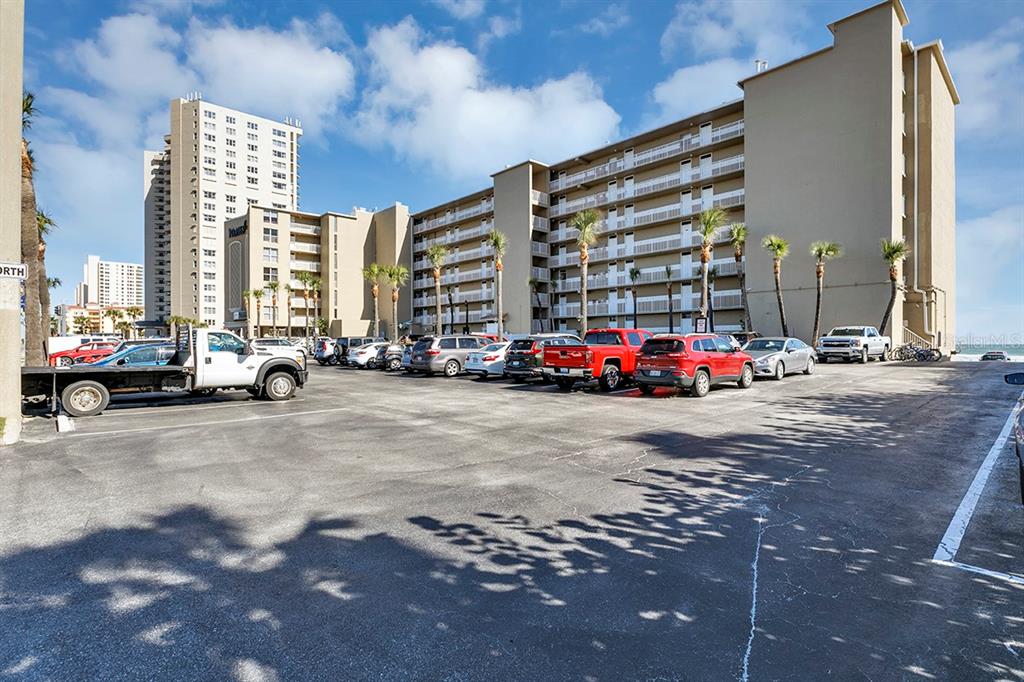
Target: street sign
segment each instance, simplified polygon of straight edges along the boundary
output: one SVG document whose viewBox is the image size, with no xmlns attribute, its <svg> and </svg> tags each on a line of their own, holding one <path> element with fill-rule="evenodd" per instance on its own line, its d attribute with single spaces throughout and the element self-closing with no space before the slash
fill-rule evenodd
<svg viewBox="0 0 1024 682">
<path fill-rule="evenodd" d="M 12 263 L 0 262 L 0 278 L 6 278 L 24 280 L 26 276 L 26 265 L 22 263 Z"/>
<path fill-rule="evenodd" d="M 698 317 L 694 319 L 695 327 L 695 333 L 708 333 L 708 317 Z"/>
</svg>

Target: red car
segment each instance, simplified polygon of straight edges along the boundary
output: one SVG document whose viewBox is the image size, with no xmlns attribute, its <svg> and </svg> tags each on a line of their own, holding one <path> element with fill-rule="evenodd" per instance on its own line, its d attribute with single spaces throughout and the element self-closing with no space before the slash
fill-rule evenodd
<svg viewBox="0 0 1024 682">
<path fill-rule="evenodd" d="M 81 364 L 90 363 L 108 356 L 113 353 L 115 348 L 118 344 L 114 342 L 91 342 L 72 349 L 53 353 L 49 357 L 49 365 L 54 366 L 69 366 L 75 364 Z"/>
<path fill-rule="evenodd" d="M 576 382 L 584 382 L 597 378 L 602 391 L 612 391 L 619 387 L 622 382 L 633 378 L 637 355 L 644 342 L 652 336 L 649 331 L 637 329 L 614 329 L 594 329 L 587 332 L 582 344 L 557 345 L 545 347 L 543 359 L 543 377 L 554 380 L 561 391 L 571 390 Z"/>
<path fill-rule="evenodd" d="M 705 397 L 713 385 L 735 381 L 742 388 L 748 388 L 752 385 L 754 376 L 754 361 L 750 356 L 737 348 L 725 337 L 709 334 L 690 334 L 686 335 L 658 335 L 645 342 L 638 357 L 636 379 L 643 393 L 652 394 L 657 386 L 686 388 L 693 397 Z"/>
</svg>

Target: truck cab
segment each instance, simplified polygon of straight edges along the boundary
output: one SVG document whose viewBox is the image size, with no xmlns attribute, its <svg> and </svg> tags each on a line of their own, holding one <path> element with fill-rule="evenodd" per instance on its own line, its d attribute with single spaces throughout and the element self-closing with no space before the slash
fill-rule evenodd
<svg viewBox="0 0 1024 682">
<path fill-rule="evenodd" d="M 653 335 L 646 330 L 621 328 L 591 329 L 584 335 L 583 343 L 548 347 L 544 349 L 543 377 L 553 380 L 562 391 L 571 390 L 576 383 L 597 379 L 602 390 L 607 392 L 617 389 L 624 381 L 631 380 L 635 373 L 637 355 L 643 343 Z"/>
</svg>

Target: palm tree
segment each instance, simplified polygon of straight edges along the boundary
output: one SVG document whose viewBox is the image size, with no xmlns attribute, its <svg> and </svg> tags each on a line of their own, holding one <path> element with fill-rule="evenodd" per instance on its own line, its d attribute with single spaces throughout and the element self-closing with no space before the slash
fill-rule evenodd
<svg viewBox="0 0 1024 682">
<path fill-rule="evenodd" d="M 454 335 L 454 322 L 455 308 L 453 298 L 451 285 L 446 285 L 446 292 L 449 308 L 449 333 Z"/>
<path fill-rule="evenodd" d="M 124 316 L 123 312 L 121 310 L 114 308 L 108 308 L 103 312 L 103 316 L 111 320 L 113 322 L 112 326 L 116 331 L 118 322 L 122 320 Z"/>
<path fill-rule="evenodd" d="M 303 287 L 304 311 L 304 337 L 309 337 L 309 288 L 312 277 L 311 274 L 305 271 L 300 271 L 293 276 Z"/>
<path fill-rule="evenodd" d="M 115 329 L 121 333 L 123 338 L 127 339 L 130 338 L 132 329 L 132 323 L 126 320 L 122 320 L 115 324 Z"/>
<path fill-rule="evenodd" d="M 137 329 L 134 324 L 144 315 L 144 311 L 141 307 L 135 306 L 130 306 L 126 309 L 126 313 L 130 321 L 133 332 L 137 333 Z"/>
<path fill-rule="evenodd" d="M 57 225 L 48 214 L 37 208 L 36 215 L 36 221 L 38 233 L 38 279 L 37 284 L 39 293 L 40 309 L 41 338 L 44 344 L 44 349 L 49 336 L 50 300 L 50 289 L 45 267 L 46 237 Z"/>
<path fill-rule="evenodd" d="M 734 249 L 734 255 L 739 283 L 744 317 L 744 329 L 752 332 L 752 322 L 750 314 L 745 277 L 744 252 L 748 231 L 744 223 L 736 223 L 731 226 L 730 235 L 730 242 Z"/>
<path fill-rule="evenodd" d="M 708 269 L 708 287 L 709 291 L 708 298 L 708 331 L 714 333 L 714 310 L 713 303 L 714 285 L 718 276 L 718 272 L 716 267 L 713 266 Z"/>
<path fill-rule="evenodd" d="M 816 306 L 812 338 L 812 342 L 816 345 L 820 330 L 820 321 L 823 290 L 823 283 L 825 268 L 825 261 L 831 259 L 839 257 L 841 253 L 841 245 L 835 242 L 816 241 L 811 244 L 810 253 L 816 260 Z"/>
<path fill-rule="evenodd" d="M 392 288 L 392 308 L 393 322 L 392 339 L 397 342 L 399 337 L 398 332 L 399 328 L 398 305 L 400 288 L 407 283 L 410 275 L 408 268 L 403 265 L 398 264 L 385 267 L 385 275 Z"/>
<path fill-rule="evenodd" d="M 322 335 L 326 334 L 321 329 L 321 324 L 319 304 L 319 299 L 322 288 L 322 282 L 320 278 L 314 276 L 310 276 L 308 284 L 313 304 L 314 318 L 314 335 L 318 332 Z"/>
<path fill-rule="evenodd" d="M 576 241 L 579 249 L 579 255 L 581 276 L 580 285 L 580 302 L 581 338 L 589 328 L 588 319 L 588 277 L 589 247 L 596 243 L 598 236 L 598 223 L 601 215 L 594 209 L 586 209 L 576 214 L 571 222 L 571 226 L 579 230 Z"/>
<path fill-rule="evenodd" d="M 783 335 L 788 337 L 789 333 L 788 324 L 786 319 L 781 284 L 781 261 L 788 255 L 789 247 L 788 241 L 778 235 L 770 234 L 765 236 L 761 245 L 773 255 L 773 270 L 775 287 Z"/>
<path fill-rule="evenodd" d="M 276 324 L 277 310 L 279 283 L 276 281 L 271 281 L 266 284 L 266 289 L 270 291 L 271 296 L 272 316 L 272 336 L 277 336 L 277 328 Z"/>
<path fill-rule="evenodd" d="M 88 316 L 82 315 L 78 315 L 73 318 L 73 324 L 76 329 L 78 334 L 82 334 L 86 333 L 90 320 Z"/>
<path fill-rule="evenodd" d="M 24 134 L 31 126 L 33 117 L 36 113 L 33 94 L 27 92 L 23 94 L 22 113 L 21 170 L 21 261 L 26 265 L 25 291 L 25 364 L 31 366 L 46 364 L 45 348 L 41 337 L 42 323 L 42 313 L 40 297 L 39 242 L 39 233 L 34 186 L 34 159 Z"/>
<path fill-rule="evenodd" d="M 669 333 L 674 333 L 674 318 L 672 294 L 672 272 L 670 264 L 665 266 L 666 285 L 668 300 L 668 311 Z"/>
<path fill-rule="evenodd" d="M 638 329 L 638 305 L 637 296 L 638 290 L 637 283 L 641 274 L 640 268 L 634 266 L 629 269 L 628 274 L 630 282 L 630 288 L 632 296 L 633 310 L 633 328 Z"/>
<path fill-rule="evenodd" d="M 503 258 L 508 246 L 508 240 L 504 233 L 496 229 L 492 229 L 485 238 L 484 244 L 491 247 L 494 253 L 495 269 L 495 297 L 497 324 L 497 332 L 499 341 L 504 339 L 503 291 Z"/>
<path fill-rule="evenodd" d="M 372 263 L 362 268 L 362 277 L 371 284 L 371 293 L 373 301 L 374 315 L 374 329 L 373 336 L 379 338 L 380 334 L 380 330 L 379 323 L 380 319 L 379 310 L 379 302 L 380 284 L 385 278 L 385 267 L 377 263 Z"/>
<path fill-rule="evenodd" d="M 177 315 L 173 315 L 168 318 L 168 322 L 170 329 L 170 334 L 172 338 L 176 336 L 177 330 L 180 325 L 186 325 L 192 323 L 192 319 Z"/>
<path fill-rule="evenodd" d="M 540 332 L 544 333 L 544 322 L 539 289 L 540 282 L 537 278 L 531 277 L 528 280 L 528 285 L 533 293 L 537 309 L 538 309 L 538 320 Z"/>
<path fill-rule="evenodd" d="M 243 308 L 245 312 L 246 324 L 246 338 L 250 337 L 250 331 L 249 327 L 250 323 L 250 303 L 252 292 L 250 289 L 246 289 L 241 292 Z"/>
<path fill-rule="evenodd" d="M 891 292 L 889 301 L 879 329 L 880 333 L 885 334 L 885 330 L 890 320 L 891 314 L 896 300 L 898 287 L 898 278 L 897 265 L 906 258 L 910 251 L 905 241 L 901 240 L 891 240 L 883 239 L 881 243 L 881 254 L 884 260 L 888 263 Z"/>
<path fill-rule="evenodd" d="M 449 252 L 448 248 L 439 244 L 434 244 L 429 247 L 426 252 L 426 259 L 432 265 L 433 271 L 435 295 L 435 334 L 439 336 L 442 334 L 441 307 L 441 271 Z"/>
<path fill-rule="evenodd" d="M 289 283 L 285 283 L 283 288 L 285 293 L 286 303 L 286 337 L 292 337 L 291 314 L 291 298 L 293 291 L 293 289 Z"/>
<path fill-rule="evenodd" d="M 256 313 L 256 325 L 254 335 L 257 338 L 261 337 L 262 314 L 261 316 L 262 308 L 262 298 L 264 294 L 264 289 L 256 289 L 250 293 L 255 301 Z"/>
<path fill-rule="evenodd" d="M 698 234 L 702 236 L 700 261 L 701 265 L 701 293 L 699 313 L 701 317 L 708 317 L 708 268 L 711 261 L 715 237 L 718 230 L 726 221 L 726 212 L 719 208 L 710 208 L 702 212 L 699 217 L 699 223 Z"/>
</svg>

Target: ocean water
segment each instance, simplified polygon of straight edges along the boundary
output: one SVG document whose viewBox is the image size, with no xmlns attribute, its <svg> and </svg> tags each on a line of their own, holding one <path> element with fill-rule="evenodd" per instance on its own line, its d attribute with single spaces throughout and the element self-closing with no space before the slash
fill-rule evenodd
<svg viewBox="0 0 1024 682">
<path fill-rule="evenodd" d="M 1008 343 L 1006 344 L 958 344 L 957 348 L 959 352 L 953 356 L 953 360 L 977 360 L 982 355 L 987 352 L 1001 350 L 1007 353 L 1011 361 L 1018 362 L 1024 362 L 1024 344 Z"/>
</svg>

